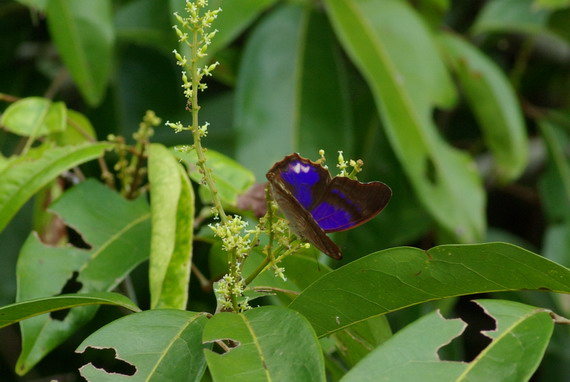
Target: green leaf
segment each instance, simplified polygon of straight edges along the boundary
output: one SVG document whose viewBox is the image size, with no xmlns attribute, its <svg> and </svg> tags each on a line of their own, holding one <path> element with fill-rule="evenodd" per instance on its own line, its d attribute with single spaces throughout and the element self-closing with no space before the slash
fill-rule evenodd
<svg viewBox="0 0 570 382">
<path fill-rule="evenodd" d="M 5 126 L 7 130 L 18 135 L 36 138 L 63 131 L 66 126 L 66 105 L 62 102 L 53 102 L 47 99 L 39 97 L 29 97 L 20 100 L 9 105 L 0 118 L 0 125 Z"/>
<path fill-rule="evenodd" d="M 318 263 L 316 259 L 305 254 L 295 254 L 284 258 L 278 265 L 284 269 L 286 281 L 275 275 L 274 270 L 270 268 L 261 273 L 248 285 L 248 289 L 271 293 L 276 293 L 281 297 L 283 302 L 290 303 L 292 299 L 320 277 L 331 271 L 329 267 L 323 264 Z M 250 253 L 244 265 L 243 272 L 245 279 L 261 264 L 265 256 L 255 250 Z"/>
<path fill-rule="evenodd" d="M 65 284 L 79 284 L 79 293 L 111 291 L 139 264 L 149 257 L 150 215 L 146 201 L 142 198 L 135 201 L 128 201 L 95 180 L 88 180 L 69 190 L 60 198 L 52 204 L 50 209 L 61 217 L 65 223 L 81 235 L 89 249 L 80 249 L 72 246 L 54 247 L 43 244 L 34 233 L 30 235 L 22 248 L 16 269 L 18 286 L 17 301 L 23 301 L 60 294 Z M 64 319 L 43 315 L 21 322 L 22 340 L 22 351 L 15 370 L 20 374 L 25 373 L 54 348 L 63 342 L 80 327 L 92 318 L 97 307 L 78 307 L 70 310 Z"/>
<path fill-rule="evenodd" d="M 81 353 L 89 348 L 100 349 L 113 348 L 116 353 L 116 358 L 129 363 L 136 368 L 135 374 L 130 377 L 122 374 L 108 373 L 90 363 L 81 367 L 80 372 L 83 377 L 89 381 L 145 381 L 149 382 L 174 381 L 200 381 L 206 366 L 201 338 L 204 326 L 208 320 L 205 313 L 197 313 L 180 310 L 153 310 L 126 316 L 107 325 L 92 334 L 81 343 L 76 351 Z"/>
<path fill-rule="evenodd" d="M 555 9 L 564 8 L 570 7 L 570 0 L 534 0 L 533 5 L 533 7 L 540 8 L 555 10 Z"/>
<path fill-rule="evenodd" d="M 333 335 L 336 342 L 336 346 L 340 355 L 349 367 L 354 366 L 373 350 L 390 338 L 392 335 L 390 325 L 386 316 L 378 316 L 358 323 L 346 329 L 337 332 Z"/>
<path fill-rule="evenodd" d="M 482 332 L 493 340 L 471 363 L 441 361 L 437 354 L 438 350 L 460 334 L 466 326 L 460 319 L 445 320 L 437 311 L 425 316 L 399 332 L 382 346 L 376 349 L 360 363 L 346 374 L 341 382 L 382 380 L 389 381 L 410 381 L 414 380 L 431 381 L 527 381 L 537 368 L 552 334 L 554 323 L 547 310 L 509 301 L 499 300 L 480 300 L 476 302 L 481 305 L 490 316 L 496 319 L 497 330 Z"/>
<path fill-rule="evenodd" d="M 49 31 L 62 59 L 83 96 L 89 105 L 96 106 L 101 102 L 111 74 L 113 47 L 115 38 L 112 17 L 112 5 L 110 0 L 76 0 L 72 1 L 60 0 L 49 0 L 47 7 L 47 16 Z"/>
<path fill-rule="evenodd" d="M 449 77 L 437 53 L 437 49 L 429 31 L 406 3 L 398 0 L 389 0 L 378 2 L 355 0 L 325 0 L 326 6 L 336 32 L 344 47 L 371 87 L 390 143 L 415 191 L 418 198 L 440 225 L 462 242 L 471 242 L 481 237 L 485 229 L 484 208 L 485 197 L 479 177 L 471 158 L 447 144 L 439 134 L 431 116 L 434 106 L 448 107 L 454 100 L 455 94 Z"/>
<path fill-rule="evenodd" d="M 77 145 L 92 140 L 96 140 L 96 135 L 95 130 L 89 120 L 86 116 L 74 110 L 68 109 L 67 112 L 67 127 L 63 132 L 54 134 L 54 138 L 58 145 L 62 146 L 71 145 Z"/>
<path fill-rule="evenodd" d="M 252 172 L 237 162 L 221 153 L 209 149 L 206 153 L 207 165 L 212 171 L 214 180 L 218 189 L 219 195 L 222 201 L 230 205 L 235 206 L 237 201 L 237 197 L 247 191 L 255 183 L 255 177 Z M 198 160 L 195 150 L 188 152 L 180 152 L 175 149 L 174 155 L 185 163 L 188 169 L 190 178 L 200 185 L 204 176 L 199 171 L 197 165 Z"/>
<path fill-rule="evenodd" d="M 548 119 L 539 119 L 538 124 L 544 140 L 548 148 L 552 165 L 559 176 L 566 199 L 566 202 L 570 203 L 570 164 L 565 156 L 563 143 L 569 139 L 563 136 L 563 133 L 557 129 L 556 124 L 552 121 Z"/>
<path fill-rule="evenodd" d="M 194 192 L 185 171 L 175 158 L 170 150 L 159 144 L 152 144 L 150 147 L 148 168 L 151 197 L 152 229 L 149 276 L 150 280 L 151 308 L 172 308 L 185 309 L 188 299 L 188 289 L 190 277 L 190 266 L 192 259 L 192 246 L 194 211 Z"/>
<path fill-rule="evenodd" d="M 35 316 L 51 312 L 80 306 L 91 305 L 116 305 L 134 311 L 141 311 L 131 300 L 121 294 L 106 292 L 100 292 L 98 293 L 72 294 L 66 294 L 58 296 L 23 301 L 8 305 L 0 308 L 0 328 L 4 327 Z"/>
<path fill-rule="evenodd" d="M 236 154 L 239 161 L 254 172 L 258 178 L 262 178 L 273 163 L 292 152 L 299 152 L 307 156 L 316 156 L 320 148 L 332 153 L 352 146 L 351 123 L 347 97 L 348 91 L 344 66 L 329 23 L 322 13 L 310 12 L 310 8 L 292 4 L 286 4 L 276 9 L 257 26 L 248 40 L 240 67 L 239 80 L 237 85 L 235 126 L 238 133 Z"/>
<path fill-rule="evenodd" d="M 326 381 L 324 362 L 319 342 L 308 322 L 298 313 L 282 307 L 266 306 L 253 309 L 240 314 L 228 313 L 217 314 L 208 321 L 204 330 L 203 342 L 208 343 L 217 341 L 230 340 L 233 346 L 224 354 L 218 354 L 210 350 L 205 350 L 209 369 L 214 381 Z"/>
<path fill-rule="evenodd" d="M 177 44 L 176 35 L 171 27 L 173 23 L 169 13 L 169 8 L 165 7 L 164 0 L 137 0 L 122 5 L 117 11 L 115 15 L 115 22 L 117 37 L 118 41 L 150 46 L 160 50 L 167 54 L 171 54 L 172 50 Z M 184 5 L 185 1 L 178 1 L 179 4 Z"/>
<path fill-rule="evenodd" d="M 342 267 L 322 277 L 302 292 L 289 306 L 303 314 L 312 324 L 319 337 L 335 332 L 364 320 L 424 302 L 457 296 L 498 291 L 537 290 L 570 293 L 570 270 L 533 253 L 513 245 L 504 243 L 489 243 L 473 245 L 442 245 L 426 251 L 408 247 L 393 248 L 371 254 Z"/>
<path fill-rule="evenodd" d="M 547 22 L 549 11 L 532 6 L 533 0 L 494 0 L 486 3 L 484 8 L 479 14 L 476 21 L 470 30 L 474 34 L 494 32 L 510 32 L 536 34 L 544 31 L 544 26 Z"/>
<path fill-rule="evenodd" d="M 15 214 L 28 199 L 60 174 L 70 168 L 103 155 L 104 150 L 110 147 L 110 144 L 98 143 L 96 144 L 87 144 L 57 148 L 42 147 L 29 150 L 26 154 L 19 157 L 11 158 L 0 172 L 0 232 Z"/>
<path fill-rule="evenodd" d="M 483 131 L 485 139 L 494 156 L 496 163 L 496 171 L 499 181 L 505 183 L 515 180 L 525 168 L 528 160 L 528 139 L 521 109 L 518 103 L 517 97 L 507 78 L 496 64 L 463 39 L 450 34 L 442 34 L 440 40 L 450 67 L 454 69 L 466 97 Z"/>
</svg>

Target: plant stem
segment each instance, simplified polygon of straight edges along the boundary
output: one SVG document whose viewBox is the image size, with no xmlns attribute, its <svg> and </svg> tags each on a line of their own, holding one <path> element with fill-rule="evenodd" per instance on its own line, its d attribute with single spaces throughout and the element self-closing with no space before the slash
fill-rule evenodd
<svg viewBox="0 0 570 382">
<path fill-rule="evenodd" d="M 205 181 L 212 195 L 213 202 L 223 224 L 227 222 L 227 216 L 224 210 L 210 170 L 206 165 L 206 157 L 201 142 L 200 130 L 198 114 L 200 109 L 198 102 L 199 82 L 200 80 L 198 70 L 198 29 L 194 27 L 193 31 L 192 54 L 191 62 L 192 96 L 191 103 L 192 123 L 191 130 L 193 135 L 194 145 L 198 159 L 198 166 L 202 169 Z"/>
</svg>

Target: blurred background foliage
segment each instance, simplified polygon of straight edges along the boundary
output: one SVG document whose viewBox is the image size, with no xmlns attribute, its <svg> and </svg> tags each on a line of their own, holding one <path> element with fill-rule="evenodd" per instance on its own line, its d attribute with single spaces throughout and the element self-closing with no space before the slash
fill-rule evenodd
<svg viewBox="0 0 570 382">
<path fill-rule="evenodd" d="M 316 160 L 319 148 L 325 149 L 330 163 L 336 163 L 337 150 L 343 150 L 345 158 L 363 159 L 365 164 L 360 181 L 380 180 L 391 186 L 395 195 L 379 219 L 335 238 L 346 254 L 343 263 L 381 249 L 405 244 L 427 249 L 439 243 L 505 241 L 526 247 L 569 267 L 570 258 L 570 0 L 325 0 L 321 1 L 211 0 L 210 7 L 224 9 L 214 26 L 219 30 L 207 60 L 221 62 L 201 99 L 201 120 L 211 123 L 205 145 L 231 157 L 254 172 L 258 183 L 274 162 L 293 151 Z M 177 47 L 172 13 L 183 8 L 183 0 L 21 0 L 0 2 L 0 112 L 18 98 L 40 96 L 60 101 L 87 117 L 100 141 L 113 134 L 131 138 L 147 108 L 165 120 L 189 122 L 180 86 L 179 69 L 171 52 Z M 13 302 L 16 291 L 15 266 L 20 247 L 32 228 L 33 201 L 26 204 L 0 235 L 0 306 Z M 541 380 L 555 381 L 570 373 L 570 344 L 567 331 L 558 330 L 540 370 Z M 0 331 L 0 375 L 11 375 L 18 346 L 17 331 L 12 327 Z M 528 303 L 570 311 L 570 300 L 543 294 L 520 293 L 517 298 Z M 62 369 L 49 364 L 72 353 L 73 345 L 52 354 L 27 378 L 31 380 Z M 4 128 L 0 133 L 0 150 L 5 158 L 21 151 L 22 139 Z M 160 126 L 152 139 L 168 146 L 189 143 L 190 137 Z M 417 317 L 425 308 L 417 307 L 390 317 L 396 329 Z M 209 251 L 205 242 L 196 244 L 196 253 Z M 91 176 L 100 176 L 94 166 L 85 170 Z M 461 312 L 465 304 L 460 301 L 454 311 Z M 208 310 L 209 300 L 200 309 Z"/>
</svg>

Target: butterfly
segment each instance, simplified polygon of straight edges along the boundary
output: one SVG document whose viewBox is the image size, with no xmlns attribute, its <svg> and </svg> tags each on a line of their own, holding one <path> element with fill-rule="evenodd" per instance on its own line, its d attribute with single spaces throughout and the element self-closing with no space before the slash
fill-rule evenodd
<svg viewBox="0 0 570 382">
<path fill-rule="evenodd" d="M 370 220 L 382 211 L 392 196 L 392 191 L 386 184 L 379 182 L 364 183 L 345 177 L 331 177 L 329 171 L 320 164 L 293 153 L 275 164 L 266 174 L 274 199 L 290 224 L 291 228 L 296 234 L 310 243 L 329 256 L 335 259 L 342 259 L 342 251 L 325 233 L 337 232 L 354 228 Z"/>
</svg>

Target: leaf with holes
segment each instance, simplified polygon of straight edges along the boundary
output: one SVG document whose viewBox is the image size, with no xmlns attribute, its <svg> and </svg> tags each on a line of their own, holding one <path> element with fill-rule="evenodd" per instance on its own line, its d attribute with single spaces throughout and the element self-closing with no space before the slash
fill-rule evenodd
<svg viewBox="0 0 570 382">
<path fill-rule="evenodd" d="M 159 309 L 134 314 L 124 317 L 105 326 L 92 334 L 81 343 L 76 351 L 80 353 L 85 352 L 91 348 L 100 351 L 104 349 L 114 349 L 117 359 L 127 363 L 132 371 L 130 377 L 126 375 L 117 373 L 110 373 L 90 363 L 81 367 L 80 373 L 88 381 L 133 381 L 159 382 L 164 381 L 200 381 L 205 370 L 206 364 L 203 352 L 202 337 L 203 328 L 207 321 L 207 313 L 198 313 L 180 310 Z"/>
<path fill-rule="evenodd" d="M 496 329 L 482 332 L 493 340 L 473 361 L 467 363 L 440 360 L 437 353 L 439 349 L 450 342 L 462 333 L 466 325 L 459 319 L 446 320 L 437 312 L 426 315 L 402 330 L 389 340 L 372 352 L 343 377 L 341 382 L 392 381 L 491 381 L 528 381 L 537 368 L 543 356 L 553 331 L 554 322 L 550 311 L 510 301 L 496 300 L 481 300 L 477 302 L 496 323 Z"/>
<path fill-rule="evenodd" d="M 430 32 L 408 3 L 400 0 L 369 1 L 355 0 L 325 0 L 324 3 L 335 30 L 346 51 L 363 74 L 372 91 L 389 141 L 420 201 L 440 225 L 460 242 L 472 242 L 481 238 L 485 230 L 484 206 L 485 196 L 481 181 L 472 158 L 448 144 L 441 136 L 432 118 L 434 107 L 448 107 L 455 101 L 455 93 L 451 80 L 437 51 L 435 42 Z"/>
<path fill-rule="evenodd" d="M 172 308 L 185 309 L 188 298 L 188 289 L 190 277 L 190 264 L 192 260 L 192 245 L 194 210 L 194 193 L 186 172 L 173 155 L 171 151 L 159 144 L 150 144 L 148 167 L 151 198 L 152 228 L 149 274 L 151 299 L 151 308 Z"/>
<path fill-rule="evenodd" d="M 214 343 L 214 349 L 219 349 L 221 355 L 212 350 L 205 350 L 207 363 L 214 381 L 250 382 L 255 381 L 325 381 L 324 361 L 320 345 L 309 323 L 299 314 L 286 308 L 273 306 L 267 306 L 253 309 L 240 314 L 228 313 L 216 314 L 206 325 L 203 335 L 203 343 Z"/>
<path fill-rule="evenodd" d="M 289 306 L 303 314 L 311 323 L 319 336 L 327 335 L 367 319 L 421 303 L 456 296 L 499 291 L 530 290 L 545 290 L 570 294 L 570 270 L 543 257 L 513 245 L 504 243 L 489 243 L 474 245 L 442 245 L 426 251 L 409 247 L 393 248 L 368 255 L 325 275 L 305 289 Z"/>
<path fill-rule="evenodd" d="M 18 302 L 65 293 L 78 292 L 82 293 L 111 291 L 126 277 L 133 268 L 148 258 L 149 254 L 150 218 L 146 201 L 142 198 L 135 201 L 127 201 L 95 180 L 88 180 L 69 190 L 51 205 L 51 210 L 61 216 L 65 223 L 81 235 L 89 249 L 83 249 L 71 246 L 59 247 L 45 246 L 34 233 L 30 235 L 21 250 L 16 270 L 18 287 L 17 296 Z M 38 316 L 21 322 L 22 340 L 22 350 L 16 366 L 17 373 L 24 374 L 54 348 L 64 341 L 80 327 L 92 318 L 97 308 L 93 306 L 72 308 L 66 315 L 57 314 Z"/>
</svg>

